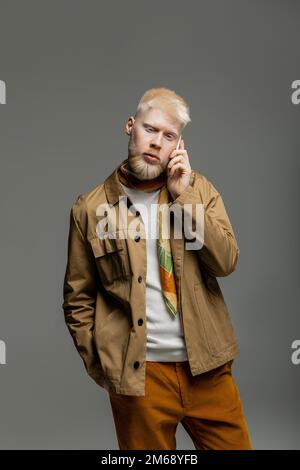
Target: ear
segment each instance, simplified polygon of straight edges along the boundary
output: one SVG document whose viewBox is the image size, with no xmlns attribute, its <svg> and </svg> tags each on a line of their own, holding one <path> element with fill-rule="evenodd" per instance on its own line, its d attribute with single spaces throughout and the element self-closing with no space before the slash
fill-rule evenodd
<svg viewBox="0 0 300 470">
<path fill-rule="evenodd" d="M 135 120 L 136 119 L 132 116 L 131 115 L 128 119 L 125 128 L 126 126 L 126 131 L 127 135 L 130 135 L 132 127 L 133 127 Z"/>
</svg>

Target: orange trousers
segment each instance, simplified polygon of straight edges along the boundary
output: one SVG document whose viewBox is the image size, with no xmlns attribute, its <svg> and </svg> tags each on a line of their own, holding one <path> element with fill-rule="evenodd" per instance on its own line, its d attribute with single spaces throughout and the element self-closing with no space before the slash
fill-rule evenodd
<svg viewBox="0 0 300 470">
<path fill-rule="evenodd" d="M 122 450 L 176 450 L 176 440 L 175 436 L 178 423 L 180 422 L 191 438 L 196 450 L 248 450 L 252 449 L 246 422 L 238 389 L 233 377 L 231 368 L 233 359 L 225 364 L 207 372 L 192 376 L 188 361 L 178 362 L 162 362 L 146 361 L 146 371 L 145 396 L 133 396 L 117 394 L 114 390 L 110 390 L 109 394 L 119 447 Z"/>
</svg>

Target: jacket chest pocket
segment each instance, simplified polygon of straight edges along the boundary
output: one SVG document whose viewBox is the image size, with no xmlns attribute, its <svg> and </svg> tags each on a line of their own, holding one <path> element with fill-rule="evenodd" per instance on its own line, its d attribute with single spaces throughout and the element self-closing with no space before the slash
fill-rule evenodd
<svg viewBox="0 0 300 470">
<path fill-rule="evenodd" d="M 95 259 L 96 264 L 102 281 L 104 285 L 108 285 L 116 280 L 125 278 L 131 275 L 127 245 L 125 239 L 117 238 L 102 238 L 96 237 L 89 240 Z"/>
</svg>

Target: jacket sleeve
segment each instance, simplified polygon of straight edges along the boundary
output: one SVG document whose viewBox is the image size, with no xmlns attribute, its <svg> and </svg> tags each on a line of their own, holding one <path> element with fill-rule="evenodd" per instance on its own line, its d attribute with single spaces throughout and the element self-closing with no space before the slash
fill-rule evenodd
<svg viewBox="0 0 300 470">
<path fill-rule="evenodd" d="M 103 373 L 99 359 L 93 341 L 93 335 L 96 297 L 97 293 L 97 280 L 95 263 L 90 252 L 78 219 L 82 218 L 83 204 L 79 196 L 72 208 L 70 214 L 70 220 L 68 240 L 68 248 L 67 263 L 63 286 L 63 302 L 62 306 L 66 324 L 76 347 L 83 361 L 87 372 L 99 385 L 102 385 L 103 377 Z"/>
<path fill-rule="evenodd" d="M 189 215 L 192 222 L 193 228 L 196 227 L 196 204 L 203 204 L 203 230 L 201 234 L 196 232 L 195 238 L 199 243 L 200 248 L 196 250 L 198 255 L 206 270 L 212 275 L 216 277 L 223 277 L 232 273 L 236 268 L 240 253 L 234 233 L 220 193 L 217 190 L 209 180 L 203 177 L 192 185 L 191 180 L 189 185 L 182 194 L 175 199 L 171 204 L 178 203 L 183 207 L 183 211 L 189 211 Z M 184 204 L 188 205 L 184 209 Z"/>
</svg>

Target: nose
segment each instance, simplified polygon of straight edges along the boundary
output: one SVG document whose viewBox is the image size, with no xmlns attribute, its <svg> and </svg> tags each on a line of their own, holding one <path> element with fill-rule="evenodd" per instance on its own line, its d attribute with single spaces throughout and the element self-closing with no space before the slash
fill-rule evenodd
<svg viewBox="0 0 300 470">
<path fill-rule="evenodd" d="M 157 134 L 151 141 L 151 146 L 155 148 L 159 148 L 160 149 L 162 145 L 161 139 L 162 141 L 162 136 Z"/>
</svg>

